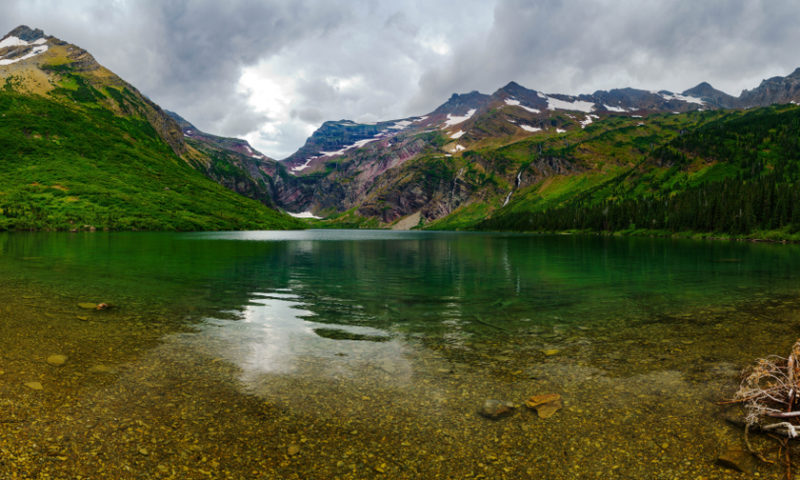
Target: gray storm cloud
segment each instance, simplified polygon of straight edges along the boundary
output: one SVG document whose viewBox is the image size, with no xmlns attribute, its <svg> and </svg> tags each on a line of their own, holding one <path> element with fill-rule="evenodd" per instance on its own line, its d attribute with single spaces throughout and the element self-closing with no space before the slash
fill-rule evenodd
<svg viewBox="0 0 800 480">
<path fill-rule="evenodd" d="M 23 23 L 88 49 L 96 58 L 164 107 L 178 112 L 202 129 L 220 135 L 245 137 L 270 156 L 282 159 L 299 147 L 310 132 L 325 120 L 374 121 L 427 113 L 454 93 L 477 89 L 489 93 L 512 79 L 528 87 L 549 92 L 580 93 L 625 86 L 681 91 L 705 80 L 734 95 L 768 77 L 787 74 L 800 64 L 794 45 L 800 44 L 800 11 L 793 0 L 688 1 L 613 0 L 536 1 L 508 0 L 459 2 L 410 0 L 405 2 L 379 0 L 208 1 L 204 0 L 83 1 L 5 0 L 0 29 L 7 31 Z"/>
</svg>

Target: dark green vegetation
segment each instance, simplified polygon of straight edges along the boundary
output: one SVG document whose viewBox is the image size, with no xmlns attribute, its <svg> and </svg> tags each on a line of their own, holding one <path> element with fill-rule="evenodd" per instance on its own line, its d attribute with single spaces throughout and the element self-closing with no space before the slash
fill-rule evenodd
<svg viewBox="0 0 800 480">
<path fill-rule="evenodd" d="M 0 95 L 0 230 L 63 230 L 83 228 L 169 230 L 269 229 L 296 228 L 299 223 L 254 201 L 240 196 L 207 179 L 175 154 L 145 118 L 119 115 L 99 102 L 119 102 L 120 107 L 132 103 L 131 94 L 109 87 L 105 89 L 112 98 L 81 81 L 79 76 L 68 74 L 62 84 L 74 80 L 74 88 L 60 87 L 44 96 L 18 94 L 7 88 Z M 63 101 L 66 95 L 76 102 Z"/>
<path fill-rule="evenodd" d="M 558 137 L 534 136 L 505 146 L 484 148 L 463 156 L 491 166 L 480 187 L 495 192 L 493 202 L 500 202 L 498 195 L 511 190 L 514 183 L 501 179 L 517 171 L 529 184 L 513 192 L 507 205 L 485 216 L 492 201 L 465 206 L 430 226 L 434 228 L 474 228 L 488 230 L 551 231 L 594 231 L 667 234 L 687 232 L 782 239 L 800 237 L 800 191 L 796 188 L 800 173 L 800 107 L 785 105 L 745 111 L 726 111 L 655 115 L 642 119 L 613 117 Z"/>
</svg>

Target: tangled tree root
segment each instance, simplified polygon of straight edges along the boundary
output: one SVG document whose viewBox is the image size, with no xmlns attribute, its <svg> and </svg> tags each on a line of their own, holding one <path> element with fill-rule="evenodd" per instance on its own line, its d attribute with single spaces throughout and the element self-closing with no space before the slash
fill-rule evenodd
<svg viewBox="0 0 800 480">
<path fill-rule="evenodd" d="M 794 345 L 788 357 L 772 356 L 757 360 L 754 366 L 747 370 L 738 390 L 734 395 L 733 402 L 742 404 L 745 412 L 745 442 L 751 453 L 763 461 L 774 464 L 753 447 L 749 439 L 749 431 L 760 431 L 769 435 L 779 441 L 783 455 L 779 454 L 780 459 L 786 466 L 787 479 L 791 477 L 790 441 L 800 437 L 800 377 L 800 339 Z"/>
</svg>

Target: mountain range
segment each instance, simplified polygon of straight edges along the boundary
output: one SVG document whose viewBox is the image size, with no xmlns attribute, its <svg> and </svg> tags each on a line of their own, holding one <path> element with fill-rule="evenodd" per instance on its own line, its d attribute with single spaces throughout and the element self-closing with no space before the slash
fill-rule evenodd
<svg viewBox="0 0 800 480">
<path fill-rule="evenodd" d="M 445 228 L 541 230 L 643 230 L 728 232 L 749 235 L 757 231 L 795 232 L 793 207 L 776 215 L 776 201 L 790 202 L 800 170 L 794 159 L 800 109 L 800 68 L 786 76 L 769 78 L 735 98 L 704 82 L 681 93 L 624 88 L 579 95 L 540 92 L 511 82 L 489 95 L 478 92 L 455 94 L 428 114 L 373 123 L 342 120 L 324 122 L 297 152 L 279 161 L 266 157 L 245 141 L 204 133 L 175 112 L 166 112 L 125 81 L 98 64 L 87 51 L 22 25 L 0 40 L 0 229 L 144 228 L 153 229 L 288 228 L 303 225 L 280 212 L 326 219 L 314 225 L 341 227 Z M 730 223 L 699 222 L 697 212 L 712 207 Z M 694 208 L 695 222 L 674 220 Z"/>
</svg>

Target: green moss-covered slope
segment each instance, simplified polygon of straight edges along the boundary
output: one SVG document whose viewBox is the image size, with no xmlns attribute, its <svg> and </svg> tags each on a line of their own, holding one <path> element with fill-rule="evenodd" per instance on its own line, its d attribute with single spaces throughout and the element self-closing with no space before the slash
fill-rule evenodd
<svg viewBox="0 0 800 480">
<path fill-rule="evenodd" d="M 209 180 L 178 156 L 144 117 L 113 111 L 103 105 L 113 99 L 98 89 L 87 90 L 92 94 L 69 101 L 63 99 L 72 92 L 56 90 L 43 95 L 17 93 L 8 85 L 0 94 L 0 230 L 60 230 L 94 228 L 125 230 L 137 229 L 162 230 L 278 229 L 299 227 L 300 223 L 257 202 L 240 196 Z"/>
</svg>

